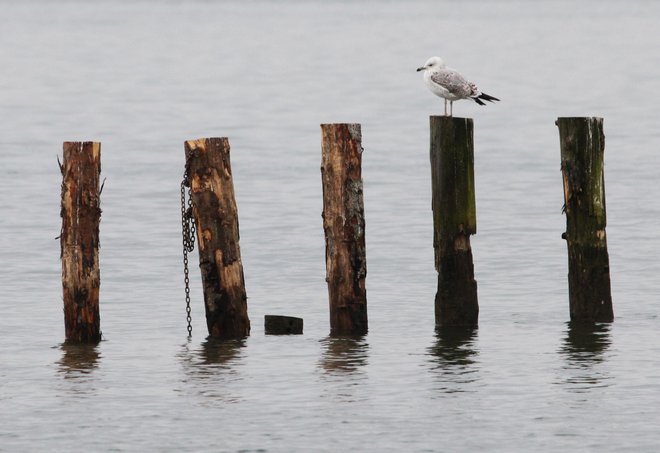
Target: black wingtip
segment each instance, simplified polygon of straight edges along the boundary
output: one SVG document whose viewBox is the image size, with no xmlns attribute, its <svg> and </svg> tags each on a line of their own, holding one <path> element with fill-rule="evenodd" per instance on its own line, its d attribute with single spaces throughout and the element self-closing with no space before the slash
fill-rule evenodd
<svg viewBox="0 0 660 453">
<path fill-rule="evenodd" d="M 474 98 L 472 98 L 476 103 L 483 106 L 484 105 L 486 104 L 477 97 Z"/>
<path fill-rule="evenodd" d="M 501 100 L 497 98 L 484 93 L 482 93 L 477 97 L 480 99 L 482 99 L 486 101 L 492 102 L 496 101 L 500 101 Z"/>
</svg>

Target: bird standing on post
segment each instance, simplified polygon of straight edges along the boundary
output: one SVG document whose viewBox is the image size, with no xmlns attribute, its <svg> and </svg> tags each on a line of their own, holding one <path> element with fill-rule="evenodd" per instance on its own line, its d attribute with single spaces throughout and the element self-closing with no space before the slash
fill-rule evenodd
<svg viewBox="0 0 660 453">
<path fill-rule="evenodd" d="M 467 80 L 456 70 L 448 67 L 440 57 L 435 56 L 428 59 L 424 65 L 416 70 L 418 71 L 424 71 L 424 81 L 432 93 L 445 99 L 445 116 L 447 116 L 447 100 L 450 104 L 450 111 L 449 116 L 453 116 L 453 101 L 464 99 L 471 99 L 480 105 L 485 105 L 484 101 L 499 101 L 499 99 L 481 92 L 475 84 Z"/>
</svg>

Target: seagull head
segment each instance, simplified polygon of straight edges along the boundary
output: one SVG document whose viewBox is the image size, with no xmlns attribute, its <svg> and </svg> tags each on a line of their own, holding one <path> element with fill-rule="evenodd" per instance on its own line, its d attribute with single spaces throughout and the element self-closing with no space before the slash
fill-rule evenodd
<svg viewBox="0 0 660 453">
<path fill-rule="evenodd" d="M 424 65 L 424 66 L 417 68 L 417 72 L 429 69 L 434 70 L 432 69 L 441 68 L 445 66 L 445 65 L 444 61 L 439 57 L 438 56 L 434 56 L 434 57 L 429 58 Z"/>
</svg>

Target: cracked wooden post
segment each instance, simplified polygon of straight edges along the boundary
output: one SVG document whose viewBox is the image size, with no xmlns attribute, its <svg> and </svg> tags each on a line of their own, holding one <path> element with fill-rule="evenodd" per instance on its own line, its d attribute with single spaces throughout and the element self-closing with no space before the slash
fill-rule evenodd
<svg viewBox="0 0 660 453">
<path fill-rule="evenodd" d="M 361 157 L 362 153 L 360 124 L 322 124 L 322 164 L 321 169 L 323 193 L 323 223 L 326 246 L 326 280 L 328 284 L 330 313 L 331 335 L 364 335 L 368 330 L 366 288 L 365 284 L 366 272 L 365 227 L 363 200 L 363 184 L 361 174 Z"/>
<path fill-rule="evenodd" d="M 477 326 L 479 309 L 477 295 L 477 284 L 474 278 L 474 268 L 469 236 L 476 233 L 476 210 L 474 172 L 473 119 L 441 116 L 430 116 L 431 139 L 430 152 L 432 183 L 432 205 L 434 224 L 434 236 L 435 266 L 438 273 L 438 285 L 435 301 L 435 314 L 436 326 Z"/>
<path fill-rule="evenodd" d="M 250 331 L 243 269 L 240 255 L 238 218 L 233 185 L 230 161 L 230 146 L 227 138 L 205 138 L 185 142 L 185 149 L 187 172 L 192 194 L 192 213 L 195 220 L 208 331 L 211 337 L 226 339 L 235 339 L 247 337 Z"/>
<path fill-rule="evenodd" d="M 608 253 L 606 235 L 606 209 L 604 179 L 604 146 L 603 119 L 594 117 L 577 117 L 575 118 L 559 118 L 555 124 L 559 127 L 564 195 L 564 207 L 567 225 L 566 231 L 562 236 L 567 242 L 569 260 L 568 267 L 570 317 L 572 321 L 583 322 L 610 322 L 614 319 L 611 295 Z"/>
<path fill-rule="evenodd" d="M 100 188 L 99 183 L 101 167 L 100 154 L 100 142 L 63 142 L 63 162 L 59 165 L 63 178 L 61 190 L 61 210 L 62 224 L 60 236 L 65 327 L 65 341 L 84 343 L 98 343 L 101 339 L 99 308 L 100 271 L 99 266 L 99 229 L 101 212 L 100 205 Z"/>
</svg>

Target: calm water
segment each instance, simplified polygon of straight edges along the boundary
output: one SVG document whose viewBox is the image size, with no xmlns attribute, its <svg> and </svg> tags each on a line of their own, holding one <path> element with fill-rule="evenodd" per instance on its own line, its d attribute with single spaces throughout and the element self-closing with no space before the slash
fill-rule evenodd
<svg viewBox="0 0 660 453">
<path fill-rule="evenodd" d="M 1 318 L 0 323 L 0 451 L 207 451 L 211 452 L 370 451 L 658 451 L 660 447 L 659 234 L 660 202 L 657 185 L 660 132 L 659 2 L 569 1 L 372 2 L 44 1 L 0 2 L 0 195 Z M 433 263 L 427 116 L 442 113 L 442 102 L 428 93 L 415 69 L 436 53 L 479 84 L 484 91 L 503 99 L 498 105 L 455 104 L 455 115 L 475 117 L 478 234 L 472 239 L 481 313 L 478 332 L 434 334 L 433 310 L 436 276 Z M 230 137 L 252 334 L 245 342 L 219 344 L 206 340 L 199 274 L 193 267 L 193 338 L 186 338 L 182 275 L 178 190 L 183 168 L 183 140 L 208 136 Z M 608 232 L 616 322 L 581 331 L 568 326 L 567 272 L 558 135 L 554 122 L 559 115 L 605 117 Z M 320 122 L 359 122 L 363 126 L 370 335 L 358 340 L 329 339 L 321 213 Z M 105 340 L 95 348 L 64 346 L 59 254 L 59 175 L 56 160 L 64 140 L 101 140 L 104 184 L 101 232 L 101 321 Z M 265 337 L 263 315 L 288 314 L 305 318 L 304 336 Z"/>
</svg>

